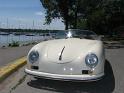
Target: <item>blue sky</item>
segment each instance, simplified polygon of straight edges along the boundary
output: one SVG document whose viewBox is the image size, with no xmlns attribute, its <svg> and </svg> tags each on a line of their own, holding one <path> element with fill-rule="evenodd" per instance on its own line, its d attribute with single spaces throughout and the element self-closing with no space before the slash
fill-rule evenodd
<svg viewBox="0 0 124 93">
<path fill-rule="evenodd" d="M 45 12 L 44 8 L 43 8 L 41 3 L 40 0 L 0 0 L 0 27 L 4 28 L 8 27 L 8 28 L 34 28 L 41 29 L 39 28 L 44 29 L 64 29 L 64 24 L 61 22 L 62 21 L 57 19 L 53 20 L 53 22 L 49 25 L 43 25 L 45 21 Z M 33 27 L 33 23 L 34 23 L 34 27 Z"/>
</svg>

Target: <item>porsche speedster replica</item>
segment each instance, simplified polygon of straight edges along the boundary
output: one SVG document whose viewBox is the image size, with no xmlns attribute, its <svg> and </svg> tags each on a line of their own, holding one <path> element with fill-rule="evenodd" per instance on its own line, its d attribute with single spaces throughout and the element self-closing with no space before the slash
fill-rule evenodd
<svg viewBox="0 0 124 93">
<path fill-rule="evenodd" d="M 27 67 L 25 68 L 25 72 L 30 75 L 32 75 L 36 77 L 39 77 L 47 79 L 64 80 L 73 80 L 90 81 L 94 81 L 101 79 L 104 75 L 104 66 L 105 60 L 103 44 L 102 42 L 94 32 L 86 30 L 69 30 L 67 31 L 58 31 L 55 36 L 54 39 L 46 41 L 44 41 L 34 46 L 29 52 L 27 58 Z"/>
</svg>

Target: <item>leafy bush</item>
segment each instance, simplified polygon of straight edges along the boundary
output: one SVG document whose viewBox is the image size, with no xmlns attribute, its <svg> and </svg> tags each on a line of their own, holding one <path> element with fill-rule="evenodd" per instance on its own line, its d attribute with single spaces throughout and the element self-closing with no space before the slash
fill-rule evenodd
<svg viewBox="0 0 124 93">
<path fill-rule="evenodd" d="M 19 42 L 17 41 L 12 41 L 12 43 L 9 43 L 9 47 L 18 47 L 19 46 Z"/>
</svg>

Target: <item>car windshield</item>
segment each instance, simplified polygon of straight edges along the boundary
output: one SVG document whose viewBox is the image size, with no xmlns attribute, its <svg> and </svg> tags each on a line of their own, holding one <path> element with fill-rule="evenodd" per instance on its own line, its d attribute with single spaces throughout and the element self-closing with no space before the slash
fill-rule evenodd
<svg viewBox="0 0 124 93">
<path fill-rule="evenodd" d="M 60 30 L 62 31 L 57 31 L 55 38 L 56 39 L 61 39 L 70 38 L 74 38 L 87 39 L 94 39 L 92 40 L 98 39 L 98 37 L 94 32 L 86 30 Z"/>
</svg>

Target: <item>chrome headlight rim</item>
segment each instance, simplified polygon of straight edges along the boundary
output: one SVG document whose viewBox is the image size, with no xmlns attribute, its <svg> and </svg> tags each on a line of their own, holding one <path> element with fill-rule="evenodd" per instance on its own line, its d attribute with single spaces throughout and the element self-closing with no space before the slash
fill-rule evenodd
<svg viewBox="0 0 124 93">
<path fill-rule="evenodd" d="M 30 52 L 28 56 L 28 59 L 31 64 L 33 64 L 38 61 L 39 57 L 39 52 L 35 50 L 34 50 Z"/>
<path fill-rule="evenodd" d="M 98 58 L 96 54 L 94 53 L 89 53 L 85 58 L 85 62 L 87 66 L 91 68 L 95 68 L 97 66 L 98 62 Z"/>
</svg>

